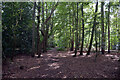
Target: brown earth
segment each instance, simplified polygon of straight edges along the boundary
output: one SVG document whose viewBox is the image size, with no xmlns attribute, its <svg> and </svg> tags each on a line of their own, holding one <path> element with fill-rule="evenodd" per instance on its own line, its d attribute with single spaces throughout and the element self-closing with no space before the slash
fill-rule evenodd
<svg viewBox="0 0 120 80">
<path fill-rule="evenodd" d="M 96 57 L 98 58 L 95 58 L 95 54 L 92 54 L 88 56 L 83 55 L 83 56 L 72 57 L 72 55 L 75 53 L 68 51 L 56 51 L 55 47 L 54 49 L 50 50 L 46 53 L 43 53 L 40 59 L 36 57 L 32 58 L 31 56 L 20 55 L 15 57 L 13 62 L 7 61 L 7 63 L 3 65 L 2 70 L 4 71 L 2 72 L 3 78 L 119 78 L 120 76 L 120 63 L 118 60 L 120 56 L 120 53 L 116 53 L 114 52 L 110 54 L 101 55 L 101 54 Z"/>
</svg>

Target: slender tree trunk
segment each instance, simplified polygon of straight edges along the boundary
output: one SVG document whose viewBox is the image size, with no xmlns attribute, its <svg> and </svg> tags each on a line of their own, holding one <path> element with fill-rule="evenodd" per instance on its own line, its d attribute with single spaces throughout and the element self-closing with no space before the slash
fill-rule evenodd
<svg viewBox="0 0 120 80">
<path fill-rule="evenodd" d="M 44 2 L 42 2 L 42 30 L 44 34 L 43 39 L 42 47 L 43 49 L 43 54 L 45 50 L 45 32 L 44 19 Z"/>
<path fill-rule="evenodd" d="M 71 37 L 72 39 L 71 32 L 72 32 L 71 29 L 71 22 L 70 15 L 71 17 L 70 12 L 70 8 L 69 9 L 69 20 L 70 32 L 70 38 L 69 49 L 71 46 Z M 70 4 L 68 2 L 69 6 L 70 7 Z"/>
<path fill-rule="evenodd" d="M 101 45 L 100 46 L 101 40 L 100 34 L 101 32 L 99 28 L 99 30 L 99 53 L 100 51 L 100 47 Z"/>
<path fill-rule="evenodd" d="M 41 55 L 41 51 L 40 38 L 39 30 L 40 22 L 40 7 L 41 3 L 39 1 L 38 4 L 38 14 L 37 18 L 38 22 L 37 27 L 37 49 L 38 59 Z"/>
<path fill-rule="evenodd" d="M 118 27 L 118 54 L 120 51 L 120 27 Z M 119 7 L 118 18 L 118 22 L 120 22 L 120 0 L 119 1 Z M 120 26 L 120 24 L 117 25 Z"/>
<path fill-rule="evenodd" d="M 51 16 L 53 13 L 55 9 L 58 5 L 59 2 L 57 2 L 54 7 L 53 7 L 49 16 L 45 21 L 43 24 L 43 25 L 47 23 L 51 17 Z"/>
<path fill-rule="evenodd" d="M 84 21 L 83 17 L 84 19 L 83 8 L 83 2 L 81 7 L 82 17 L 82 41 L 81 48 L 80 55 L 83 55 L 83 51 L 84 41 Z"/>
<path fill-rule="evenodd" d="M 97 13 L 96 15 L 98 8 L 98 3 L 97 1 L 96 6 L 95 13 L 93 26 L 92 28 L 92 32 L 91 37 L 89 48 L 87 54 L 88 55 L 89 55 L 91 50 L 93 38 L 95 36 L 93 36 L 96 25 L 96 21 Z"/>
<path fill-rule="evenodd" d="M 78 40 L 79 44 L 79 49 L 80 51 L 81 41 L 81 18 L 78 19 L 79 21 L 78 20 L 79 24 L 78 22 L 79 30 L 79 40 L 78 38 L 79 42 Z M 81 17 L 80 14 L 79 16 Z"/>
<path fill-rule="evenodd" d="M 74 27 L 72 29 L 72 33 L 71 46 L 71 51 L 75 50 L 74 49 Z M 75 15 L 74 8 L 74 3 L 73 6 L 73 17 Z M 74 26 L 74 22 L 75 22 L 74 17 L 72 18 L 73 24 L 72 22 L 73 25 L 71 26 Z"/>
<path fill-rule="evenodd" d="M 110 12 L 110 3 L 109 1 L 108 10 L 108 53 L 110 53 L 110 16 L 109 18 Z"/>
<path fill-rule="evenodd" d="M 72 57 L 76 57 L 78 48 L 78 1 L 77 4 L 77 16 L 75 20 L 76 24 L 74 25 L 76 25 L 76 29 L 75 38 L 75 55 Z"/>
<path fill-rule="evenodd" d="M 33 25 L 32 38 L 32 57 L 34 57 L 35 51 L 35 12 L 36 6 L 36 2 L 34 2 L 33 13 Z"/>
<path fill-rule="evenodd" d="M 95 40 L 96 44 L 95 42 L 96 50 L 97 53 L 97 43 L 98 45 L 97 38 L 97 30 L 95 26 Z"/>
<path fill-rule="evenodd" d="M 101 46 L 102 54 L 104 54 L 105 49 L 104 51 L 105 47 L 105 42 L 104 29 L 104 2 L 101 2 L 101 20 L 102 30 L 101 28 L 102 32 L 102 41 Z"/>
<path fill-rule="evenodd" d="M 46 28 L 45 41 L 45 47 L 44 52 L 47 52 L 47 48 L 48 36 L 49 27 L 49 23 L 46 23 Z M 47 1 L 46 4 L 46 20 L 47 18 L 47 12 L 48 14 L 47 5 Z"/>
<path fill-rule="evenodd" d="M 107 34 L 106 36 L 107 30 L 107 22 L 106 20 L 105 32 L 105 50 L 107 45 L 106 39 L 108 38 L 106 38 Z"/>
</svg>

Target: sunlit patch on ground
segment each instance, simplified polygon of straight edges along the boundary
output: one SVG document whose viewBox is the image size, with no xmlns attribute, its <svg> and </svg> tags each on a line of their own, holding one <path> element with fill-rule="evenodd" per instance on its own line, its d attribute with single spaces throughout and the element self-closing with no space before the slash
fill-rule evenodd
<svg viewBox="0 0 120 80">
<path fill-rule="evenodd" d="M 67 78 L 66 74 L 65 76 L 64 74 L 63 78 Z"/>
<path fill-rule="evenodd" d="M 52 63 L 47 65 L 52 69 L 56 69 L 60 67 L 58 63 Z"/>
<path fill-rule="evenodd" d="M 92 55 L 88 55 L 87 57 L 92 57 Z"/>
<path fill-rule="evenodd" d="M 40 77 L 45 77 L 49 74 L 45 74 Z"/>
<path fill-rule="evenodd" d="M 106 54 L 108 55 L 104 55 L 107 57 L 112 57 L 114 55 Z"/>
<path fill-rule="evenodd" d="M 106 56 L 107 57 L 114 60 L 119 60 L 120 58 L 120 57 L 116 55 L 112 55 L 108 54 L 104 56 Z"/>
<path fill-rule="evenodd" d="M 30 71 L 31 70 L 40 68 L 40 66 L 34 66 L 36 67 L 32 67 L 26 71 Z"/>
<path fill-rule="evenodd" d="M 87 52 L 83 52 L 83 55 L 87 55 Z"/>
</svg>

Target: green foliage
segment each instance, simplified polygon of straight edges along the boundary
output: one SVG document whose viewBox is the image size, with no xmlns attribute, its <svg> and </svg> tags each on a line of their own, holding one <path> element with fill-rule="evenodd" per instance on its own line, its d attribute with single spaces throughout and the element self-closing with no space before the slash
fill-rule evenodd
<svg viewBox="0 0 120 80">
<path fill-rule="evenodd" d="M 24 2 L 26 3 L 18 2 L 13 2 L 7 3 L 9 2 L 5 2 L 1 5 L 3 5 L 2 11 L 3 9 L 2 18 L 2 26 L 3 24 L 2 31 L 2 35 L 3 51 L 5 54 L 9 54 L 12 53 L 14 45 L 14 40 L 16 43 L 16 54 L 19 50 L 19 53 L 23 53 L 28 52 L 31 50 L 31 37 L 32 33 L 31 35 L 32 27 L 31 25 L 32 21 L 31 23 L 32 17 L 31 19 L 32 15 L 32 3 L 30 3 Z M 15 38 L 14 36 L 15 34 Z"/>
<path fill-rule="evenodd" d="M 3 2 L 2 5 L 2 40 L 3 52 L 7 55 L 11 55 L 13 51 L 14 43 L 15 41 L 16 43 L 16 53 L 27 53 L 31 52 L 32 40 L 32 15 L 33 9 L 32 11 L 33 3 L 29 2 Z M 65 50 L 65 48 L 68 48 L 72 46 L 70 44 L 72 39 L 75 40 L 75 33 L 77 30 L 75 30 L 76 21 L 76 17 L 77 7 L 75 2 L 60 2 L 58 6 L 56 8 L 49 21 L 48 20 L 49 30 L 48 35 L 49 35 L 47 44 L 48 50 L 57 46 L 58 47 L 60 47 L 57 49 L 58 51 Z M 93 23 L 94 19 L 95 11 L 95 3 L 93 2 L 84 2 L 83 7 L 84 18 L 83 16 L 82 18 L 81 10 L 81 6 L 82 2 L 80 2 L 78 6 L 78 30 L 79 43 L 81 43 L 82 39 L 82 34 L 81 36 L 82 30 L 82 19 L 84 19 L 84 23 L 85 27 L 84 32 L 84 47 L 89 47 L 86 45 L 88 45 L 90 40 Z M 111 38 L 110 37 L 112 46 L 113 45 L 117 45 L 119 42 L 119 37 L 118 35 L 120 31 L 120 26 L 119 28 L 120 22 L 119 24 L 120 20 L 118 16 L 118 3 L 116 2 L 112 2 L 111 5 L 110 19 L 110 23 L 111 33 L 110 32 Z M 99 4 L 98 7 L 97 18 L 96 23 L 97 21 L 96 30 L 96 34 L 98 43 L 101 43 L 101 40 L 99 40 L 99 35 L 101 39 L 101 4 Z M 104 21 L 106 40 L 106 46 L 108 46 L 108 40 L 107 42 L 108 34 L 107 26 L 108 12 L 108 3 L 103 4 L 105 5 Z M 54 3 L 48 2 L 47 4 L 48 10 L 48 14 L 46 14 L 46 5 L 44 5 L 44 17 L 46 21 L 47 16 L 49 16 L 52 9 L 52 6 L 56 4 Z M 42 13 L 42 9 L 41 8 L 40 17 L 40 30 L 42 29 L 42 25 L 41 27 L 42 21 L 42 17 L 43 17 Z M 35 42 L 37 42 L 37 38 L 36 33 L 37 29 L 35 25 Z M 40 43 L 43 39 L 43 37 L 40 31 Z M 93 38 L 93 47 L 95 47 L 95 38 Z M 37 8 L 36 10 L 36 16 L 37 14 Z M 36 24 L 37 26 L 37 21 L 36 20 Z M 44 27 L 46 28 L 46 24 Z"/>
<path fill-rule="evenodd" d="M 65 51 L 65 48 L 61 47 L 56 49 L 58 50 L 56 51 Z"/>
</svg>

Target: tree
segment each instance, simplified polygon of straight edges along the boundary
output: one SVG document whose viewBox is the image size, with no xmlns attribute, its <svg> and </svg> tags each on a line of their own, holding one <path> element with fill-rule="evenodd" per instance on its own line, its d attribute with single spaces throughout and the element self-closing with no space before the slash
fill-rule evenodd
<svg viewBox="0 0 120 80">
<path fill-rule="evenodd" d="M 120 52 L 120 34 L 119 36 L 120 32 L 120 27 L 119 27 L 118 29 L 118 52 Z M 118 13 L 119 20 L 117 21 L 120 22 L 120 14 L 120 10 L 119 11 L 119 15 Z M 120 0 L 119 1 L 119 7 L 120 9 Z M 119 24 L 119 25 L 120 26 L 120 23 Z"/>
<path fill-rule="evenodd" d="M 89 48 L 87 54 L 88 56 L 90 53 L 90 52 L 92 45 L 93 37 L 95 36 L 93 36 L 96 25 L 96 20 L 98 7 L 98 2 L 96 2 L 96 6 L 94 19 L 92 30 L 91 38 Z"/>
<path fill-rule="evenodd" d="M 31 53 L 32 49 L 32 32 L 31 34 L 32 30 L 32 14 L 31 14 L 33 11 L 32 6 L 33 8 L 33 3 L 31 2 L 32 3 L 25 2 L 27 3 L 17 2 L 10 2 L 12 3 L 3 2 L 2 5 L 2 37 L 3 35 L 2 39 L 3 53 L 4 53 L 6 57 L 11 57 L 15 55 L 19 53 Z M 14 51 L 14 55 L 13 54 Z"/>
<path fill-rule="evenodd" d="M 110 3 L 109 1 L 108 10 L 108 53 L 110 53 L 110 16 L 109 18 L 110 14 Z"/>
<path fill-rule="evenodd" d="M 83 51 L 84 41 L 84 21 L 83 17 L 84 19 L 83 8 L 83 2 L 81 7 L 82 17 L 82 43 L 81 48 L 80 55 L 83 55 Z"/>
<path fill-rule="evenodd" d="M 75 23 L 76 27 L 75 25 L 76 28 L 75 37 L 75 55 L 72 57 L 76 57 L 77 52 L 78 48 L 78 1 L 77 4 L 77 17 L 75 19 L 76 25 Z"/>
<path fill-rule="evenodd" d="M 38 3 L 38 14 L 37 18 L 38 22 L 37 27 L 37 50 L 38 58 L 39 58 L 41 54 L 41 50 L 40 39 L 39 29 L 40 23 L 40 7 L 41 3 L 39 1 Z"/>
<path fill-rule="evenodd" d="M 73 20 L 72 24 L 73 28 L 72 27 L 72 32 L 71 45 L 71 51 L 75 50 L 74 49 L 74 30 L 75 18 L 72 17 L 72 22 Z M 75 16 L 74 3 L 72 5 L 73 10 L 72 8 L 73 12 L 73 16 Z"/>
<path fill-rule="evenodd" d="M 104 2 L 101 2 L 101 22 L 102 30 L 101 28 L 102 32 L 102 41 L 101 46 L 102 54 L 104 54 L 104 53 L 105 49 L 104 51 L 105 47 L 105 41 L 104 28 L 104 9 L 103 5 L 104 7 Z"/>
<path fill-rule="evenodd" d="M 32 57 L 34 57 L 35 51 L 35 12 L 36 6 L 36 2 L 34 2 L 33 13 L 33 26 L 32 39 Z"/>
</svg>

